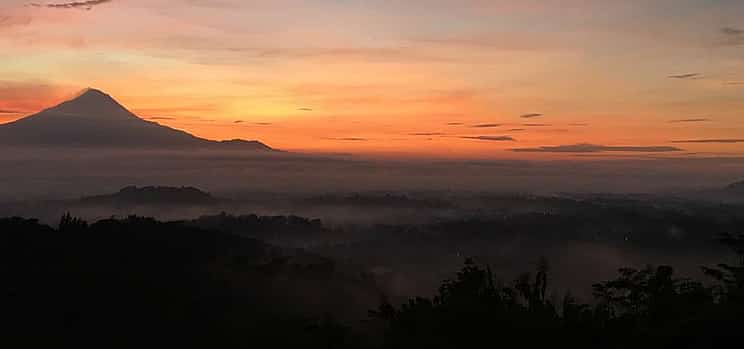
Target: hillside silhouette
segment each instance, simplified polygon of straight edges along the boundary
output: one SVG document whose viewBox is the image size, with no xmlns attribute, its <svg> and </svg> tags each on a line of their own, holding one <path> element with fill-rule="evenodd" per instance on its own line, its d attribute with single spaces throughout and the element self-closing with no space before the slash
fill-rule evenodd
<svg viewBox="0 0 744 349">
<path fill-rule="evenodd" d="M 270 147 L 258 141 L 248 140 L 215 141 L 197 137 L 186 132 L 141 119 L 104 92 L 94 89 L 88 89 L 77 97 L 35 114 L 0 126 L 0 145 L 21 147 L 26 146 L 81 147 L 190 150 L 197 149 L 264 151 L 272 151 Z"/>
<path fill-rule="evenodd" d="M 147 205 L 203 205 L 217 203 L 218 199 L 207 193 L 193 187 L 148 186 L 144 187 L 128 186 L 115 193 L 102 195 L 84 197 L 79 201 L 83 204 L 92 205 L 128 206 Z"/>
</svg>

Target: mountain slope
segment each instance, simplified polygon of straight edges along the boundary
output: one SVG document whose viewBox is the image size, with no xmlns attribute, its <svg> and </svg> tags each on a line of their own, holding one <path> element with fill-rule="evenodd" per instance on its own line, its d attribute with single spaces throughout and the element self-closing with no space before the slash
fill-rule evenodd
<svg viewBox="0 0 744 349">
<path fill-rule="evenodd" d="M 0 125 L 0 145 L 27 146 L 82 147 L 88 146 L 122 148 L 193 149 L 205 148 L 212 149 L 245 150 L 260 150 L 267 151 L 272 149 L 261 142 L 237 140 L 224 142 L 214 141 L 200 138 L 185 132 L 141 119 L 129 111 L 110 96 L 98 90 L 89 89 L 76 98 L 22 119 L 6 124 Z"/>
</svg>

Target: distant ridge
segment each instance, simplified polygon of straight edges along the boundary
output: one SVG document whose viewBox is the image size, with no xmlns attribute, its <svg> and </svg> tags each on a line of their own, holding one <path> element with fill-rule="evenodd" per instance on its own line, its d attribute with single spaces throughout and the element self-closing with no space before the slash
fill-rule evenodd
<svg viewBox="0 0 744 349">
<path fill-rule="evenodd" d="M 744 179 L 743 181 L 739 181 L 734 183 L 729 184 L 725 189 L 730 192 L 732 192 L 744 194 Z"/>
<path fill-rule="evenodd" d="M 190 150 L 194 149 L 272 151 L 272 148 L 256 140 L 245 140 L 215 141 L 201 138 L 185 132 L 142 119 L 128 110 L 109 95 L 97 89 L 87 89 L 75 98 L 30 116 L 5 124 L 0 124 L 0 145 L 11 146 L 91 147 Z"/>
<path fill-rule="evenodd" d="M 102 195 L 85 197 L 80 200 L 83 204 L 106 205 L 169 205 L 199 205 L 216 203 L 218 200 L 208 193 L 193 187 L 174 187 L 152 186 L 142 187 L 131 186 L 121 189 L 118 193 Z"/>
</svg>

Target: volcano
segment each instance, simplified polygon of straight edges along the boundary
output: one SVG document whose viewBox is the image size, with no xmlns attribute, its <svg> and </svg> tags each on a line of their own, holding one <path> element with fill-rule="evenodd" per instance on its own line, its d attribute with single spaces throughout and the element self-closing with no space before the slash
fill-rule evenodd
<svg viewBox="0 0 744 349">
<path fill-rule="evenodd" d="M 88 89 L 77 97 L 33 115 L 0 126 L 0 145 L 9 146 L 88 147 L 189 150 L 205 149 L 226 150 L 269 151 L 274 149 L 258 141 L 237 139 L 226 141 L 215 141 L 198 137 L 186 132 L 144 120 L 131 112 L 106 93 L 95 89 Z"/>
</svg>

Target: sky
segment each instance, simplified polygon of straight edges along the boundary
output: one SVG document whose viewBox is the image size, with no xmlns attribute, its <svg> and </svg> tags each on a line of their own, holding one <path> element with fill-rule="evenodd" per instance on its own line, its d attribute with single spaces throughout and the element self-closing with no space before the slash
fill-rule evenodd
<svg viewBox="0 0 744 349">
<path fill-rule="evenodd" d="M 0 0 L 0 123 L 12 121 L 64 101 L 88 86 L 106 91 L 139 116 L 210 139 L 258 139 L 274 147 L 293 151 L 459 158 L 552 158 L 721 156 L 744 155 L 744 1 L 738 0 L 457 0 L 312 0 L 91 0 Z"/>
</svg>

